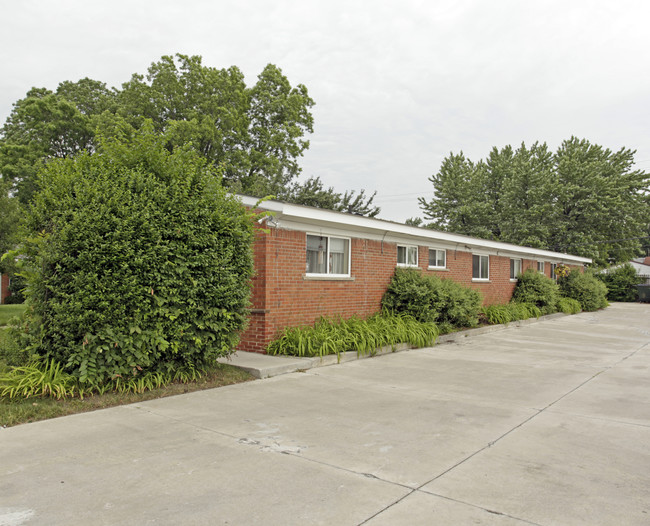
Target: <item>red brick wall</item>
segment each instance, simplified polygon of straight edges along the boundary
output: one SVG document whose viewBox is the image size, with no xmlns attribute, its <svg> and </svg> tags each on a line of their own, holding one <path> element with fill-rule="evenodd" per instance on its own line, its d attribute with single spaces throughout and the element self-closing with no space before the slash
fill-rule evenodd
<svg viewBox="0 0 650 526">
<path fill-rule="evenodd" d="M 256 274 L 252 281 L 252 310 L 248 328 L 242 334 L 239 350 L 263 352 L 267 344 L 285 327 L 311 325 L 322 316 L 331 317 L 370 316 L 380 309 L 381 299 L 395 269 L 397 260 L 397 247 L 396 243 L 351 238 L 351 279 L 306 279 L 306 232 L 270 229 L 266 232 L 258 231 L 254 251 Z M 483 304 L 508 303 L 516 282 L 510 280 L 510 257 L 490 255 L 489 282 L 472 281 L 472 252 L 446 250 L 447 270 L 428 270 L 428 247 L 420 246 L 418 252 L 419 268 L 426 273 L 449 279 L 478 290 L 483 294 Z M 523 259 L 522 269 L 537 268 L 536 260 Z M 550 262 L 545 262 L 545 275 L 550 276 Z"/>
<path fill-rule="evenodd" d="M 6 299 L 9 295 L 9 276 L 5 274 L 0 274 L 0 304 L 4 304 Z"/>
</svg>

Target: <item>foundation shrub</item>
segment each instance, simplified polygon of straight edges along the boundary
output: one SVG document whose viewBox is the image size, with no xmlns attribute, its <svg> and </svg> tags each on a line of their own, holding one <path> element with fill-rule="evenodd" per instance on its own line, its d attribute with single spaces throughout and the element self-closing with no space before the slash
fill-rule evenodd
<svg viewBox="0 0 650 526">
<path fill-rule="evenodd" d="M 28 231 L 23 249 L 24 274 L 27 279 L 29 353 L 38 355 L 43 364 L 60 363 L 63 372 L 76 378 L 82 386 L 98 386 L 120 378 L 125 381 L 150 373 L 174 374 L 178 370 L 197 370 L 214 363 L 218 357 L 231 353 L 247 318 L 250 279 L 253 269 L 252 246 L 252 217 L 235 198 L 228 196 L 220 183 L 219 175 L 188 148 L 168 152 L 164 137 L 154 134 L 148 125 L 138 132 L 125 129 L 118 139 L 102 140 L 98 152 L 49 163 L 39 179 L 40 190 L 27 216 Z"/>
<path fill-rule="evenodd" d="M 523 273 L 519 275 L 512 297 L 512 302 L 531 304 L 539 308 L 542 314 L 549 314 L 555 312 L 555 307 L 560 296 L 560 292 L 557 284 L 551 279 L 532 269 L 528 269 Z"/>
<path fill-rule="evenodd" d="M 633 302 L 638 300 L 638 291 L 636 286 L 640 281 L 635 269 L 631 264 L 628 263 L 617 268 L 608 269 L 607 273 L 604 272 L 594 275 L 606 285 L 608 290 L 607 299 L 610 301 Z"/>
<path fill-rule="evenodd" d="M 469 327 L 477 325 L 482 299 L 479 292 L 450 280 L 443 280 L 435 276 L 425 275 L 415 269 L 401 269 L 397 268 L 382 299 L 382 307 L 386 310 L 400 314 L 407 314 L 422 322 L 433 322 L 460 327 Z"/>
<path fill-rule="evenodd" d="M 607 297 L 608 290 L 606 285 L 589 272 L 582 273 L 574 269 L 565 277 L 560 278 L 558 282 L 563 296 L 577 301 L 583 311 L 594 311 L 608 306 Z"/>
</svg>

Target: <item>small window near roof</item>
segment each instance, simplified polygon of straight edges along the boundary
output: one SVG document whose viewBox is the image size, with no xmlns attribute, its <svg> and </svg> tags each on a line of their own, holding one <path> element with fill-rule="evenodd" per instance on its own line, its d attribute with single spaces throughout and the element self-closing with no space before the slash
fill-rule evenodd
<svg viewBox="0 0 650 526">
<path fill-rule="evenodd" d="M 473 255 L 472 258 L 473 265 L 472 266 L 472 278 L 475 280 L 489 280 L 489 256 L 485 255 Z"/>
<path fill-rule="evenodd" d="M 397 262 L 398 266 L 414 267 L 418 266 L 418 246 L 407 246 L 397 245 Z"/>
<path fill-rule="evenodd" d="M 446 268 L 446 251 L 439 249 L 429 249 L 429 268 Z"/>
<path fill-rule="evenodd" d="M 522 260 L 520 259 L 511 259 L 510 262 L 510 279 L 512 280 L 516 280 L 518 275 L 521 273 L 522 267 Z"/>
<path fill-rule="evenodd" d="M 537 269 L 539 273 L 544 274 L 545 272 L 545 265 L 544 261 L 538 261 L 537 264 Z"/>
</svg>

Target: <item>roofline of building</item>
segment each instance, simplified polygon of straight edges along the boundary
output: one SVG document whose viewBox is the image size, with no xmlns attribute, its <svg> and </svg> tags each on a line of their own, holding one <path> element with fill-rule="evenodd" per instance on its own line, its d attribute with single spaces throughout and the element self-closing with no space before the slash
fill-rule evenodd
<svg viewBox="0 0 650 526">
<path fill-rule="evenodd" d="M 469 249 L 500 251 L 523 256 L 532 256 L 536 258 L 546 258 L 563 261 L 570 263 L 587 264 L 592 263 L 592 259 L 573 255 L 477 238 L 459 234 L 444 232 L 422 227 L 411 226 L 396 222 L 353 214 L 271 200 L 265 200 L 260 203 L 260 199 L 248 196 L 236 195 L 246 207 L 254 207 L 274 213 L 274 217 L 279 221 L 283 219 L 299 222 L 318 224 L 326 224 L 340 229 L 361 232 L 374 232 L 379 235 L 392 234 L 417 238 L 429 243 L 442 242 L 451 244 L 462 245 Z"/>
</svg>

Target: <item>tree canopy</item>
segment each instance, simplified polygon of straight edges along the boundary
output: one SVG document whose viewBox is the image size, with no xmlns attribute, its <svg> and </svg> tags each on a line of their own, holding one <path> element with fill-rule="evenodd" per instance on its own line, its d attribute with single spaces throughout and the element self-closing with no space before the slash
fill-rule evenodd
<svg viewBox="0 0 650 526">
<path fill-rule="evenodd" d="M 555 153 L 544 143 L 535 143 L 528 148 L 524 143 L 517 149 L 507 146 L 501 149 L 494 148 L 486 159 L 473 162 L 461 153 L 449 155 L 443 162 L 438 173 L 428 179 L 434 184 L 434 197 L 430 200 L 418 198 L 429 227 L 527 246 L 565 252 L 592 258 L 599 266 L 626 261 L 638 254 L 642 245 L 646 244 L 650 214 L 647 195 L 650 191 L 650 175 L 634 168 L 634 152 L 624 148 L 615 152 L 585 140 L 573 137 L 562 143 Z"/>
<path fill-rule="evenodd" d="M 306 136 L 313 131 L 312 99 L 303 84 L 293 86 L 277 66 L 268 63 L 251 87 L 246 85 L 243 73 L 236 66 L 220 69 L 204 65 L 200 56 L 176 54 L 152 63 L 145 74 L 136 73 L 119 88 L 109 88 L 102 82 L 88 78 L 61 82 L 55 91 L 35 87 L 22 99 L 15 103 L 11 114 L 0 131 L 0 176 L 11 183 L 15 194 L 22 202 L 27 203 L 36 191 L 36 173 L 52 159 L 71 157 L 84 150 L 92 152 L 97 146 L 97 135 L 109 137 L 128 124 L 134 131 L 140 129 L 144 122 L 152 122 L 154 132 L 164 135 L 169 152 L 176 147 L 189 145 L 209 162 L 222 169 L 224 186 L 232 192 L 260 197 L 270 195 L 287 200 L 298 199 L 314 190 L 310 179 L 302 190 L 297 178 L 301 171 L 298 160 L 310 146 Z M 376 214 L 378 210 L 364 194 L 328 192 L 320 183 L 318 206 L 336 209 L 352 209 L 357 213 Z"/>
</svg>

